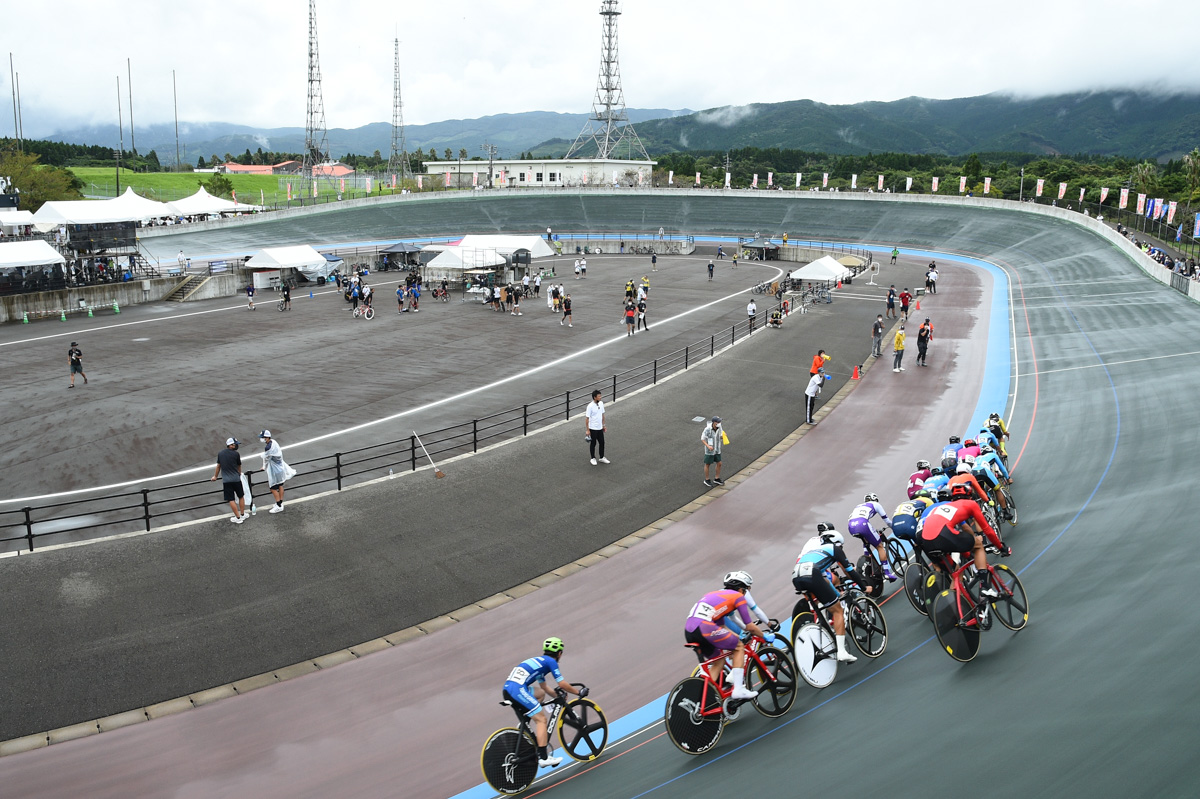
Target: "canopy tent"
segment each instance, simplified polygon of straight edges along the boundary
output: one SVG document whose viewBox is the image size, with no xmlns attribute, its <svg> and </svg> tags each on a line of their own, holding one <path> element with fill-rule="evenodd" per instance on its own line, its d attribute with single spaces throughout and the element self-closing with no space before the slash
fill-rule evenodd
<svg viewBox="0 0 1200 799">
<path fill-rule="evenodd" d="M 33 224 L 33 216 L 31 212 L 20 210 L 12 210 L 10 211 L 0 211 L 0 228 L 5 232 L 10 234 L 14 233 L 16 228 Z"/>
<path fill-rule="evenodd" d="M 130 187 L 119 197 L 107 200 L 57 201 L 46 202 L 33 216 L 33 224 L 40 232 L 47 232 L 61 225 L 76 225 L 124 222 L 140 222 L 177 215 L 167 204 L 149 200 L 138 195 Z"/>
<path fill-rule="evenodd" d="M 234 202 L 210 195 L 202 185 L 196 193 L 188 197 L 168 203 L 169 207 L 174 210 L 176 215 L 183 216 L 213 215 L 223 213 L 244 212 L 261 210 L 260 206 L 235 203 Z"/>
<path fill-rule="evenodd" d="M 852 270 L 839 262 L 831 256 L 827 255 L 791 272 L 790 277 L 795 280 L 814 282 L 843 280 L 853 275 Z"/>
<path fill-rule="evenodd" d="M 405 242 L 399 242 L 381 251 L 383 253 L 389 254 L 402 253 L 406 254 L 419 252 L 423 249 L 416 245 Z"/>
<path fill-rule="evenodd" d="M 34 267 L 65 263 L 65 258 L 45 241 L 39 240 L 17 242 L 0 243 L 0 270 L 6 270 L 18 267 Z"/>
<path fill-rule="evenodd" d="M 442 251 L 426 264 L 427 270 L 438 269 L 456 271 L 460 272 L 465 269 L 477 269 L 503 265 L 507 262 L 505 256 L 494 249 L 480 249 L 457 246 L 437 245 Z"/>
<path fill-rule="evenodd" d="M 471 234 L 464 237 L 456 246 L 464 249 L 493 250 L 504 255 L 510 255 L 521 250 L 529 251 L 533 258 L 550 257 L 558 254 L 544 238 L 534 235 Z"/>
<path fill-rule="evenodd" d="M 286 247 L 266 248 L 250 258 L 246 263 L 248 269 L 279 269 L 294 268 L 307 278 L 311 279 L 329 277 L 338 261 L 332 262 L 309 245 Z"/>
</svg>

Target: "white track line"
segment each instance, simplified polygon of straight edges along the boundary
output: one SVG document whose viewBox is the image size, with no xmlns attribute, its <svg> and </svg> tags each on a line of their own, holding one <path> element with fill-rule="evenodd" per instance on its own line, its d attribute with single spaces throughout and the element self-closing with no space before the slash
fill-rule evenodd
<svg viewBox="0 0 1200 799">
<path fill-rule="evenodd" d="M 384 423 L 460 400 L 524 378 L 562 364 L 602 348 L 625 341 L 629 336 L 619 333 L 612 338 L 508 377 L 400 412 L 288 445 L 289 450 Z M 177 477 L 209 471 L 212 466 L 201 466 L 159 475 L 88 488 L 19 498 L 0 500 L 0 504 L 25 503 L 105 491 L 139 485 L 152 481 Z M 752 291 L 753 286 L 744 289 L 690 309 L 657 322 L 658 326 L 676 321 L 690 315 Z M 776 278 L 783 273 L 783 268 L 767 267 L 777 270 Z M 236 308 L 246 308 L 240 305 Z"/>
<path fill-rule="evenodd" d="M 1108 361 L 1092 364 L 1039 371 L 1035 373 L 1031 372 L 1025 374 L 1030 375 L 1043 375 L 1120 365 L 1189 356 L 1200 355 L 1200 350 L 1188 352 L 1154 356 L 1116 361 Z"/>
</svg>

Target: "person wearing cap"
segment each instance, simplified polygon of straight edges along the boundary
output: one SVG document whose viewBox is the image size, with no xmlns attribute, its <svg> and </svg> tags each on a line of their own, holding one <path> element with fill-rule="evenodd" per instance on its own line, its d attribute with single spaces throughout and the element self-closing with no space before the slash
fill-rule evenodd
<svg viewBox="0 0 1200 799">
<path fill-rule="evenodd" d="M 268 483 L 275 503 L 269 512 L 274 513 L 284 512 L 284 483 L 297 473 L 282 459 L 282 450 L 280 446 L 273 438 L 270 430 L 264 428 L 259 435 L 260 441 L 264 443 L 263 462 L 263 470 L 267 473 Z"/>
<path fill-rule="evenodd" d="M 806 424 L 816 424 L 814 417 L 817 397 L 821 394 L 822 388 L 827 378 L 823 367 L 818 367 L 816 373 L 810 376 L 810 380 L 805 390 L 806 402 Z"/>
<path fill-rule="evenodd" d="M 233 514 L 229 520 L 236 524 L 241 524 L 250 516 L 245 507 L 244 489 L 242 484 L 241 457 L 238 451 L 239 441 L 231 437 L 226 440 L 226 447 L 218 453 L 216 469 L 209 481 L 215 481 L 219 476 L 223 481 L 223 499 L 228 502 Z"/>
<path fill-rule="evenodd" d="M 721 425 L 722 419 L 718 416 L 713 416 L 709 425 L 706 425 L 702 432 L 700 439 L 704 447 L 704 483 L 705 487 L 721 486 L 726 485 L 720 476 L 721 470 L 721 451 L 724 434 Z M 709 480 L 710 464 L 715 464 L 715 470 L 713 478 Z"/>
<path fill-rule="evenodd" d="M 83 370 L 82 359 L 82 352 L 78 347 L 78 342 L 72 341 L 68 352 L 68 356 L 70 372 L 70 381 L 69 388 L 73 388 L 76 374 L 82 376 L 85 384 L 89 383 L 87 377 Z"/>
<path fill-rule="evenodd" d="M 918 355 L 916 361 L 917 365 L 922 366 L 927 366 L 926 360 L 927 348 L 933 336 L 933 327 L 930 318 L 926 318 L 924 322 L 919 328 L 917 341 L 918 347 Z"/>
</svg>

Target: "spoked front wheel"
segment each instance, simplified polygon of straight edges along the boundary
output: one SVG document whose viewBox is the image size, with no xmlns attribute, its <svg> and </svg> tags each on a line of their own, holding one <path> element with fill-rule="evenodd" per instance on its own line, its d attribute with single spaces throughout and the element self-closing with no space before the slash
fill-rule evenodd
<svg viewBox="0 0 1200 799">
<path fill-rule="evenodd" d="M 992 601 L 992 606 L 997 618 L 1003 626 L 1014 631 L 1022 629 L 1028 622 L 1029 603 L 1023 586 L 1016 574 L 1006 565 L 997 563 L 994 567 L 993 583 L 998 583 L 995 587 L 1000 595 L 999 599 Z"/>
<path fill-rule="evenodd" d="M 369 307 L 363 312 L 364 319 L 368 320 L 372 320 L 375 315 L 374 309 Z"/>
<path fill-rule="evenodd" d="M 968 606 L 969 600 L 953 590 L 943 590 L 933 600 L 931 611 L 931 619 L 934 624 L 936 635 L 941 646 L 952 658 L 961 662 L 969 662 L 977 655 L 980 644 L 980 631 L 972 608 Z"/>
<path fill-rule="evenodd" d="M 884 581 L 881 569 L 875 559 L 869 555 L 863 554 L 856 563 L 856 567 L 860 581 L 865 593 L 872 598 L 882 598 Z"/>
<path fill-rule="evenodd" d="M 907 545 L 894 538 L 888 538 L 886 544 L 886 550 L 888 554 L 889 562 L 892 570 L 897 576 L 902 578 L 905 574 L 910 564 L 912 555 L 911 545 Z"/>
<path fill-rule="evenodd" d="M 522 792 L 532 784 L 538 769 L 537 747 L 514 728 L 505 728 L 495 732 L 486 741 L 481 754 L 481 766 L 485 779 L 492 788 L 501 794 L 510 795 Z"/>
<path fill-rule="evenodd" d="M 601 754 L 606 746 L 608 734 L 608 724 L 603 711 L 591 699 L 581 698 L 568 702 L 563 711 L 559 726 L 559 737 L 563 747 L 570 757 L 579 761 L 592 761 Z"/>
<path fill-rule="evenodd" d="M 852 639 L 861 653 L 869 658 L 876 658 L 883 654 L 887 645 L 887 625 L 882 610 L 873 600 L 863 594 L 856 594 L 847 601 L 847 625 L 850 629 Z"/>
<path fill-rule="evenodd" d="M 668 695 L 665 710 L 665 725 L 671 742 L 683 752 L 690 755 L 701 755 L 716 745 L 724 728 L 724 715 L 719 694 L 701 677 L 689 677 L 679 682 Z"/>
<path fill-rule="evenodd" d="M 797 632 L 795 640 L 795 664 L 801 676 L 808 684 L 818 689 L 826 687 L 832 683 L 836 677 L 838 664 L 836 657 L 836 647 L 833 637 L 824 626 L 813 623 L 803 625 Z"/>
<path fill-rule="evenodd" d="M 786 652 L 773 646 L 767 646 L 758 651 L 758 655 L 761 665 L 751 657 L 746 664 L 746 688 L 757 691 L 758 695 L 753 701 L 754 706 L 761 714 L 770 718 L 780 717 L 787 713 L 794 702 L 796 694 L 796 679 L 794 663 Z"/>
</svg>

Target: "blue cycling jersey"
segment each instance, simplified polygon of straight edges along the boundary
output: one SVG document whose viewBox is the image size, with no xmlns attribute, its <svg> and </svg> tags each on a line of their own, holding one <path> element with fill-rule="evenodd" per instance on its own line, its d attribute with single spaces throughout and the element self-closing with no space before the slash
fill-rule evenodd
<svg viewBox="0 0 1200 799">
<path fill-rule="evenodd" d="M 976 467 L 979 468 L 984 465 L 994 465 L 1005 480 L 1011 479 L 1009 473 L 1002 460 L 994 453 L 982 453 L 976 460 Z"/>
<path fill-rule="evenodd" d="M 936 492 L 940 490 L 949 483 L 949 477 L 943 474 L 939 475 L 933 475 L 926 480 L 923 487 L 930 492 L 931 495 L 936 495 Z"/>
<path fill-rule="evenodd" d="M 980 431 L 979 435 L 977 437 L 977 444 L 982 448 L 985 444 L 991 446 L 997 450 L 1000 446 L 998 441 L 994 435 L 988 430 L 985 429 Z"/>
<path fill-rule="evenodd" d="M 951 457 L 957 460 L 959 451 L 963 448 L 963 444 L 960 443 L 948 444 L 943 450 L 942 455 L 942 460 Z"/>
<path fill-rule="evenodd" d="M 551 677 L 557 682 L 562 682 L 562 674 L 556 659 L 547 655 L 540 655 L 523 661 L 515 667 L 506 679 L 506 683 L 513 683 L 525 688 L 536 682 L 545 682 L 547 677 Z"/>
<path fill-rule="evenodd" d="M 848 560 L 842 548 L 832 543 L 825 543 L 801 555 L 798 559 L 793 574 L 797 576 L 801 571 L 801 564 L 813 564 L 810 572 L 817 572 L 827 570 L 835 563 L 839 563 L 849 571 L 853 571 L 853 566 Z"/>
<path fill-rule="evenodd" d="M 937 502 L 925 508 L 920 517 L 922 523 L 927 516 L 936 508 L 950 503 L 947 502 Z"/>
</svg>

